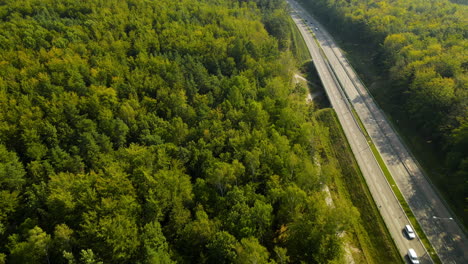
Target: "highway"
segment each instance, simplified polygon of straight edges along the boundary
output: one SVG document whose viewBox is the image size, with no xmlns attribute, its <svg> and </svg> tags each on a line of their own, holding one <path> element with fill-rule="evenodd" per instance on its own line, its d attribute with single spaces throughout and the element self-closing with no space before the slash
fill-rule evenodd
<svg viewBox="0 0 468 264">
<path fill-rule="evenodd" d="M 414 248 L 417 254 L 421 257 L 422 263 L 432 263 L 423 245 L 418 239 L 410 240 L 403 236 L 402 231 L 405 225 L 409 223 L 404 212 L 386 180 L 384 175 L 373 155 L 365 136 L 361 130 L 351 111 L 351 105 L 343 91 L 340 83 L 337 78 L 337 74 L 332 70 L 331 65 L 321 52 L 310 31 L 312 29 L 318 31 L 308 23 L 312 20 L 298 5 L 291 1 L 290 4 L 295 12 L 292 13 L 292 17 L 303 37 L 309 49 L 319 76 L 325 89 L 331 104 L 335 111 L 342 126 L 349 143 L 368 185 L 372 195 L 380 210 L 382 216 L 393 238 L 402 257 L 405 258 L 408 248 Z"/>
<path fill-rule="evenodd" d="M 457 224 L 441 199 L 428 181 L 418 163 L 410 153 L 364 86 L 357 75 L 331 37 L 320 24 L 316 21 L 303 9 L 293 1 L 288 1 L 295 11 L 292 16 L 307 43 L 318 72 L 333 107 L 337 113 L 349 142 L 359 164 L 376 203 L 382 208 L 390 206 L 391 210 L 381 209 L 381 213 L 401 254 L 405 257 L 408 247 L 414 248 L 419 256 L 423 256 L 422 264 L 432 262 L 418 239 L 414 241 L 402 240 L 402 234 L 401 230 L 408 221 L 385 178 L 382 172 L 373 165 L 370 172 L 367 168 L 371 162 L 378 166 L 370 149 L 364 150 L 358 147 L 365 138 L 357 129 L 349 126 L 358 126 L 344 120 L 353 118 L 349 111 L 352 106 L 363 123 L 373 142 L 376 146 L 399 188 L 424 231 L 443 263 L 468 263 L 468 245 L 466 236 Z M 317 42 L 313 39 L 310 29 L 312 29 Z M 390 193 L 382 193 L 382 189 L 388 189 Z M 363 152 L 369 152 L 363 161 Z"/>
</svg>

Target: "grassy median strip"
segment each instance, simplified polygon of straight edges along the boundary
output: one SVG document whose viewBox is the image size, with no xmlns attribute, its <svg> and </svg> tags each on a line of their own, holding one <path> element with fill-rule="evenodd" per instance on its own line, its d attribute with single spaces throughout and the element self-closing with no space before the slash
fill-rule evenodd
<svg viewBox="0 0 468 264">
<path fill-rule="evenodd" d="M 299 63 L 299 65 L 301 65 L 306 62 L 311 60 L 311 56 L 307 46 L 301 34 L 294 21 L 290 17 L 289 21 L 291 34 L 292 43 L 291 48 L 295 56 Z"/>
<path fill-rule="evenodd" d="M 331 140 L 329 148 L 329 156 L 335 157 L 341 172 L 333 181 L 333 183 L 340 194 L 348 197 L 360 213 L 360 217 L 356 221 L 354 225 L 355 235 L 365 257 L 367 263 L 397 263 L 402 262 L 400 255 L 374 201 L 352 152 L 339 122 L 333 109 L 329 108 L 318 111 L 316 116 L 317 120 L 329 128 L 329 135 Z"/>
<path fill-rule="evenodd" d="M 388 182 L 391 186 L 392 190 L 396 196 L 407 216 L 418 235 L 435 264 L 436 263 L 442 263 L 428 239 L 419 224 L 401 192 L 398 187 L 375 145 L 372 141 L 356 111 L 352 108 L 353 114 L 365 136 L 369 146 L 371 149 Z"/>
</svg>

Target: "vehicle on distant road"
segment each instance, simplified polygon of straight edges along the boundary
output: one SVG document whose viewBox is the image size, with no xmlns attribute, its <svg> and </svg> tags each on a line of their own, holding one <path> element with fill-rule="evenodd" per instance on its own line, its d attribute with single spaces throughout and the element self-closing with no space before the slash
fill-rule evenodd
<svg viewBox="0 0 468 264">
<path fill-rule="evenodd" d="M 414 239 L 415 237 L 415 233 L 413 229 L 410 225 L 406 225 L 405 227 L 405 231 L 409 239 Z"/>
<path fill-rule="evenodd" d="M 408 251 L 408 257 L 411 263 L 414 264 L 419 264 L 420 262 L 416 253 L 414 250 L 415 249 L 410 248 Z"/>
</svg>

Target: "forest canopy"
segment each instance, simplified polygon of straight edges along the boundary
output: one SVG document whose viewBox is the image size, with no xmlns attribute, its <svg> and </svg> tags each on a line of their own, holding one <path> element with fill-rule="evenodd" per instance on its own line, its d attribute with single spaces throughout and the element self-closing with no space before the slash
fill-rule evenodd
<svg viewBox="0 0 468 264">
<path fill-rule="evenodd" d="M 306 91 L 291 81 L 297 63 L 291 55 L 285 1 L 173 0 L 80 1 L 68 0 L 2 0 L 0 4 L 0 239 L 0 263 L 275 263 L 298 262 L 319 263 L 339 261 L 342 256 L 340 232 L 346 229 L 356 212 L 352 206 L 343 202 L 327 206 L 321 186 L 336 169 L 322 174 L 328 158 L 323 151 L 328 131 L 313 118 L 313 107 L 305 102 Z"/>
</svg>

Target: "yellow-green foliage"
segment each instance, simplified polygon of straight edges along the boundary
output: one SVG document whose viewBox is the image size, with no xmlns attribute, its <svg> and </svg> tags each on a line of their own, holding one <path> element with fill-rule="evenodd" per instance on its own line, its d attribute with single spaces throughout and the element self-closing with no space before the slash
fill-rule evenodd
<svg viewBox="0 0 468 264">
<path fill-rule="evenodd" d="M 312 158 L 321 140 L 327 140 L 320 132 L 324 129 L 311 118 L 312 108 L 306 105 L 304 90 L 293 86 L 291 79 L 296 63 L 291 55 L 291 33 L 284 1 L 180 0 L 111 0 L 107 1 L 43 0 L 7 0 L 0 3 L 0 239 L 0 261 L 10 263 L 231 263 L 284 261 L 322 263 L 341 259 L 341 238 L 337 234 L 349 226 L 350 219 L 340 207 L 332 208 L 325 205 L 320 186 L 324 180 Z"/>
</svg>

